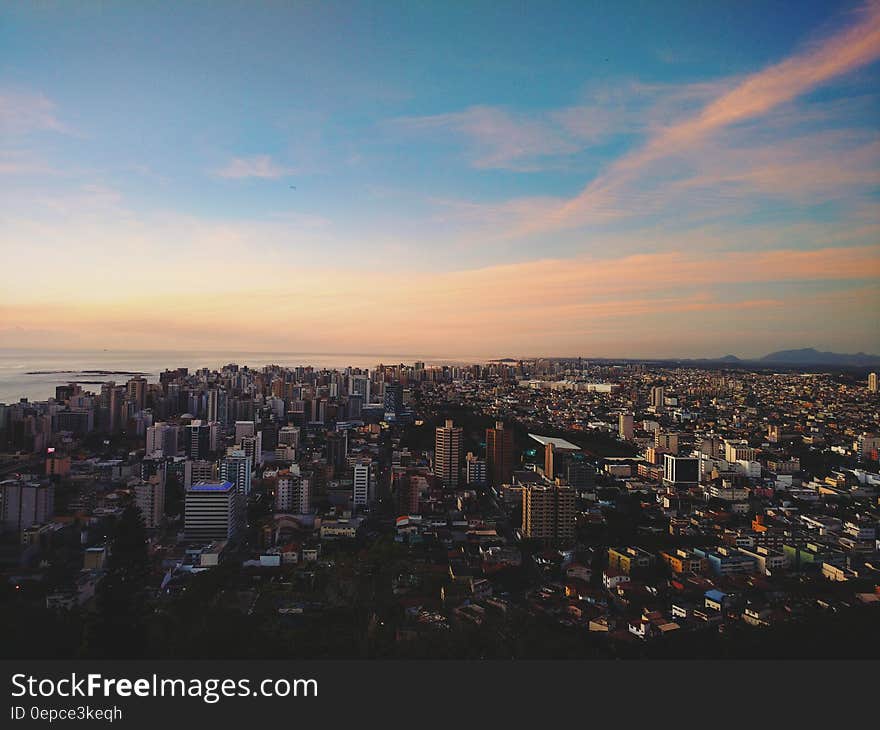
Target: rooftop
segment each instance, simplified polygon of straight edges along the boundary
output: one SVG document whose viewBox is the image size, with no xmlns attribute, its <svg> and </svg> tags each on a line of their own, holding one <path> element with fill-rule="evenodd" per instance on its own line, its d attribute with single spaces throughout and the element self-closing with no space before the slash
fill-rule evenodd
<svg viewBox="0 0 880 730">
<path fill-rule="evenodd" d="M 564 439 L 533 434 L 529 433 L 529 437 L 536 441 L 543 446 L 551 443 L 555 449 L 569 451 L 581 451 L 580 447 Z"/>
<path fill-rule="evenodd" d="M 234 486 L 232 482 L 226 481 L 211 482 L 201 481 L 194 484 L 189 488 L 188 492 L 225 492 L 231 490 Z"/>
</svg>

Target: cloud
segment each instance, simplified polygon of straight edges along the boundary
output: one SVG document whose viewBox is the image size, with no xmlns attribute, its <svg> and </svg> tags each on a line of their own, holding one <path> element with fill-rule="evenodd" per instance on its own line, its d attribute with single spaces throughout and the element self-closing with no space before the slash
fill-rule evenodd
<svg viewBox="0 0 880 730">
<path fill-rule="evenodd" d="M 390 121 L 394 129 L 413 133 L 443 135 L 463 139 L 468 147 L 469 164 L 476 169 L 502 169 L 520 172 L 530 172 L 561 167 L 579 154 L 616 136 L 646 132 L 669 119 L 673 112 L 691 108 L 717 93 L 723 82 L 707 82 L 675 85 L 658 83 L 648 84 L 622 78 L 612 85 L 588 86 L 581 101 L 562 108 L 528 112 L 515 112 L 498 106 L 477 105 L 458 111 L 433 115 L 401 117 Z"/>
<path fill-rule="evenodd" d="M 222 168 L 213 172 L 216 177 L 231 179 L 260 178 L 265 179 L 275 179 L 287 176 L 295 173 L 293 168 L 281 166 L 268 155 L 257 155 L 249 157 L 236 157 L 231 160 Z"/>
<path fill-rule="evenodd" d="M 526 234 L 579 225 L 589 221 L 592 214 L 613 207 L 618 197 L 624 194 L 627 184 L 638 178 L 652 162 L 688 152 L 711 135 L 729 127 L 759 118 L 809 92 L 832 79 L 861 67 L 880 57 L 880 2 L 873 0 L 862 8 L 851 25 L 822 40 L 811 44 L 800 52 L 778 63 L 746 77 L 708 103 L 698 112 L 659 129 L 642 146 L 618 159 L 609 168 L 574 197 L 546 216 L 529 222 L 521 233 Z"/>
<path fill-rule="evenodd" d="M 778 342 L 796 345 L 788 330 L 798 330 L 801 344 L 876 349 L 880 340 L 859 322 L 880 303 L 880 245 L 799 251 L 790 249 L 748 252 L 701 251 L 542 260 L 444 273 L 301 267 L 282 251 L 271 252 L 262 261 L 273 277 L 254 287 L 227 292 L 225 297 L 209 296 L 218 280 L 235 281 L 236 259 L 220 256 L 208 261 L 199 252 L 181 256 L 178 266 L 157 281 L 150 267 L 130 272 L 122 289 L 104 287 L 65 300 L 65 286 L 54 287 L 55 300 L 22 296 L 0 298 L 0 318 L 32 330 L 58 329 L 60 345 L 68 339 L 103 338 L 105 342 L 154 331 L 157 318 L 170 321 L 183 300 L 189 316 L 163 338 L 163 347 L 223 347 L 234 330 L 238 348 L 279 349 L 279 332 L 306 352 L 345 349 L 350 351 L 431 352 L 439 340 L 447 343 L 449 356 L 516 352 L 611 355 L 714 354 L 704 348 L 719 331 L 732 333 L 757 318 L 773 322 L 772 334 Z M 725 341 L 724 351 L 748 349 L 759 334 L 751 327 Z M 838 318 L 857 321 L 839 332 L 832 324 Z M 855 282 L 855 288 L 837 291 L 835 282 Z M 308 317 L 302 318 L 302 302 L 308 302 Z M 27 340 L 9 335 L 10 344 Z"/>
<path fill-rule="evenodd" d="M 0 136 L 17 136 L 46 131 L 69 134 L 71 130 L 58 118 L 56 110 L 56 104 L 43 94 L 28 91 L 12 90 L 0 90 Z"/>
<path fill-rule="evenodd" d="M 549 120 L 523 114 L 515 114 L 500 108 L 489 106 L 474 106 L 462 111 L 429 116 L 399 118 L 393 122 L 397 128 L 417 132 L 448 132 L 465 138 L 469 142 L 472 167 L 480 169 L 512 169 L 521 171 L 535 169 L 543 158 L 575 154 L 581 147 L 575 137 L 559 125 L 552 124 Z"/>
</svg>

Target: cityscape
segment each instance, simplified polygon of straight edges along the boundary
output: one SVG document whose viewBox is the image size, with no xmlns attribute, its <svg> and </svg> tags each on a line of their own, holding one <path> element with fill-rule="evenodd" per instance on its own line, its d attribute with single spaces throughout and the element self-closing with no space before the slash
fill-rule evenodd
<svg viewBox="0 0 880 730">
<path fill-rule="evenodd" d="M 674 710 L 681 689 L 713 706 L 682 713 L 701 722 L 736 705 L 752 721 L 765 710 L 720 693 L 745 690 L 812 713 L 803 686 L 817 684 L 837 714 L 858 694 L 852 680 L 871 671 L 809 668 L 807 661 L 878 659 L 880 640 L 880 0 L 693 1 L 595 0 L 216 0 L 212 2 L 0 1 L 0 654 L 9 675 L 11 721 L 80 718 L 58 687 L 83 686 L 96 693 L 82 717 L 187 726 L 177 708 L 208 709 L 221 685 L 238 687 L 217 727 L 296 714 L 321 691 L 318 721 L 362 722 L 387 695 L 396 716 L 415 719 L 449 707 L 476 723 L 475 704 L 496 724 L 528 693 L 536 713 L 566 707 L 593 719 L 595 710 Z M 800 660 L 764 678 L 741 663 L 710 660 Z M 162 693 L 208 675 L 217 688 Z"/>
<path fill-rule="evenodd" d="M 0 405 L 4 652 L 23 657 L 205 658 L 571 658 L 800 656 L 807 636 L 814 656 L 857 657 L 876 651 L 876 623 L 880 609 L 880 397 L 877 373 L 854 368 L 665 363 L 511 358 L 476 364 L 429 366 L 422 362 L 335 369 L 270 365 L 164 370 L 154 380 L 137 373 L 118 373 L 98 387 L 74 382 L 59 384 L 47 399 Z"/>
</svg>

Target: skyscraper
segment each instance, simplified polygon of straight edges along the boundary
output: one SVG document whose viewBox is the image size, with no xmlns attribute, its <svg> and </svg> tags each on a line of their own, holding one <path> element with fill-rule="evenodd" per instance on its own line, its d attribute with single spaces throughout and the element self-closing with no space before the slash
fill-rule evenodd
<svg viewBox="0 0 880 730">
<path fill-rule="evenodd" d="M 868 388 L 869 392 L 874 393 L 878 393 L 878 389 L 880 389 L 880 384 L 878 384 L 878 373 L 874 372 L 868 374 Z"/>
<path fill-rule="evenodd" d="M 494 428 L 486 429 L 486 461 L 489 480 L 493 486 L 497 487 L 511 482 L 514 462 L 514 446 L 513 431 L 505 427 L 502 421 L 497 421 Z"/>
<path fill-rule="evenodd" d="M 460 476 L 461 458 L 462 428 L 454 427 L 452 419 L 447 419 L 444 426 L 436 428 L 435 435 L 434 474 L 442 480 L 444 486 L 453 488 L 458 486 Z"/>
</svg>

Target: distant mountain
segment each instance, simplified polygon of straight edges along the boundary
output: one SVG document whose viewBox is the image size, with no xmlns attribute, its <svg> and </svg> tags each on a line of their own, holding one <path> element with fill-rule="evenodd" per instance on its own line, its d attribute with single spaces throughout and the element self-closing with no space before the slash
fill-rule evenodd
<svg viewBox="0 0 880 730">
<path fill-rule="evenodd" d="M 712 364 L 731 363 L 729 364 L 744 362 L 735 355 L 729 354 L 721 357 L 701 358 L 689 358 L 681 360 L 675 360 L 676 362 L 691 363 L 703 363 Z"/>
<path fill-rule="evenodd" d="M 846 366 L 871 366 L 880 365 L 880 356 L 872 355 L 861 352 L 853 354 L 847 354 L 819 351 L 814 348 L 804 348 L 802 349 L 784 350 L 771 353 L 761 358 L 759 362 L 794 365 L 823 365 Z"/>
</svg>

